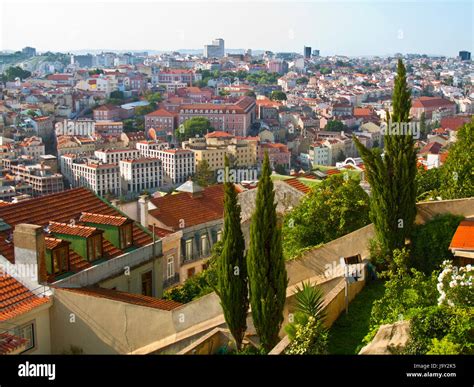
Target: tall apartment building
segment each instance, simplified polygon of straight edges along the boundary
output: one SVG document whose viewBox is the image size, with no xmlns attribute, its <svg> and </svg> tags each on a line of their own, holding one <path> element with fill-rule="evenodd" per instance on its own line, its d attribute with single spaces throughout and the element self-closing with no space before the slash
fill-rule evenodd
<svg viewBox="0 0 474 387">
<path fill-rule="evenodd" d="M 204 51 L 203 56 L 206 58 L 220 58 L 224 57 L 225 53 L 224 40 L 220 38 L 218 38 L 213 40 L 211 45 L 205 45 L 204 47 Z"/>
<path fill-rule="evenodd" d="M 122 184 L 122 193 L 126 194 L 129 193 L 141 193 L 146 190 L 152 190 L 161 186 L 163 181 L 163 170 L 161 166 L 161 160 L 157 158 L 138 158 L 136 159 L 122 160 L 119 162 L 121 182 Z"/>
<path fill-rule="evenodd" d="M 118 164 L 105 164 L 97 162 L 92 162 L 88 159 L 74 159 L 71 164 L 71 171 L 72 179 L 71 184 L 75 187 L 79 186 L 89 188 L 101 197 L 109 193 L 117 196 L 121 194 L 120 173 L 119 166 Z"/>
<path fill-rule="evenodd" d="M 93 155 L 103 163 L 106 164 L 119 163 L 119 161 L 129 159 L 134 159 L 140 157 L 140 151 L 137 149 L 125 149 L 116 149 L 96 150 Z"/>
<path fill-rule="evenodd" d="M 164 150 L 169 148 L 169 143 L 161 141 L 143 140 L 145 141 L 140 141 L 136 143 L 136 148 L 139 152 L 142 157 L 144 157 L 151 158 L 156 157 L 153 151 L 158 150 Z"/>
<path fill-rule="evenodd" d="M 173 184 L 184 183 L 191 176 L 195 174 L 195 153 L 189 150 L 179 149 L 167 149 L 165 150 L 157 150 L 151 151 L 154 157 L 159 158 L 162 162 L 164 177 L 165 182 Z"/>
<path fill-rule="evenodd" d="M 179 114 L 178 123 L 182 125 L 185 121 L 194 117 L 204 117 L 208 119 L 215 130 L 227 132 L 236 136 L 246 136 L 251 125 L 254 122 L 256 113 L 256 104 L 254 99 L 249 97 L 242 97 L 236 103 L 218 104 L 207 103 L 203 104 L 194 104 L 182 105 L 179 110 Z"/>
<path fill-rule="evenodd" d="M 32 186 L 32 192 L 34 196 L 40 196 L 52 193 L 59 192 L 64 190 L 63 177 L 61 174 L 52 172 L 50 167 L 42 164 L 25 165 L 16 161 L 9 162 L 9 168 L 16 177 L 24 183 Z"/>
</svg>

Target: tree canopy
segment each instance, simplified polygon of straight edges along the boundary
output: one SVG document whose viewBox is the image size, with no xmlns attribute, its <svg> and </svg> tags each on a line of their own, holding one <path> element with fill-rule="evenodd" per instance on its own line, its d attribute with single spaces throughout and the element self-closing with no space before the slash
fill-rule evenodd
<svg viewBox="0 0 474 387">
<path fill-rule="evenodd" d="M 211 125 L 210 121 L 204 117 L 194 117 L 187 120 L 175 131 L 176 138 L 180 141 L 185 141 L 192 137 L 196 137 L 197 135 L 201 137 L 209 133 L 214 131 L 214 129 Z"/>
<path fill-rule="evenodd" d="M 359 182 L 351 178 L 346 179 L 340 175 L 334 175 L 322 182 L 303 198 L 299 205 L 285 216 L 283 230 L 283 246 L 285 254 L 285 258 L 290 259 L 299 254 L 303 249 L 325 243 L 358 229 L 370 223 L 369 218 L 369 198 L 366 192 L 360 187 Z"/>
</svg>

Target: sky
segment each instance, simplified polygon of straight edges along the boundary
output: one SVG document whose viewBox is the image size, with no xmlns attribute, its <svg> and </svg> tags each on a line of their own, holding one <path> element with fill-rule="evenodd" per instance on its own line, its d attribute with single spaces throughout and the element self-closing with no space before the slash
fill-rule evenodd
<svg viewBox="0 0 474 387">
<path fill-rule="evenodd" d="M 460 50 L 474 51 L 474 2 L 453 0 L 383 1 L 368 0 L 324 1 L 316 0 L 303 2 L 223 0 L 219 1 L 165 1 L 149 0 L 145 1 L 115 0 L 50 1 L 0 0 L 0 50 L 18 50 L 26 46 L 33 46 L 39 51 L 59 51 L 66 52 L 91 49 L 132 50 L 159 50 L 200 49 L 215 38 L 224 38 L 226 48 L 302 52 L 305 45 L 321 51 L 321 55 L 390 55 L 398 52 L 437 55 L 456 56 Z"/>
</svg>

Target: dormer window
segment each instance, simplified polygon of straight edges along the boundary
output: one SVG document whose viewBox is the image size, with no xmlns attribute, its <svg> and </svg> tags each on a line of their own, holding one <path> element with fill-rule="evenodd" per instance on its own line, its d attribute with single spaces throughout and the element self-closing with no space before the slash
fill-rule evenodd
<svg viewBox="0 0 474 387">
<path fill-rule="evenodd" d="M 120 241 L 121 249 L 125 249 L 131 246 L 132 246 L 133 241 L 132 232 L 132 223 L 126 223 L 120 227 Z"/>
<path fill-rule="evenodd" d="M 59 247 L 52 250 L 52 263 L 53 267 L 52 274 L 56 275 L 64 273 L 69 271 L 69 249 L 67 245 L 65 246 Z"/>
<path fill-rule="evenodd" d="M 102 235 L 101 233 L 99 234 L 93 235 L 88 238 L 87 239 L 87 249 L 88 259 L 89 261 L 93 261 L 101 258 L 103 254 L 102 239 Z"/>
</svg>

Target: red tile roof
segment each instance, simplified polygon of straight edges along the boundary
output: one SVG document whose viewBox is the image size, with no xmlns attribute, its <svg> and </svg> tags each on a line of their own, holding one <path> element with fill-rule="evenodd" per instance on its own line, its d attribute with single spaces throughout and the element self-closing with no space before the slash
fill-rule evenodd
<svg viewBox="0 0 474 387">
<path fill-rule="evenodd" d="M 474 250 L 474 220 L 463 220 L 459 225 L 452 239 L 449 247 L 450 249 L 469 250 Z"/>
<path fill-rule="evenodd" d="M 55 233 L 69 235 L 84 237 L 89 237 L 97 233 L 103 232 L 93 227 L 88 227 L 80 225 L 71 225 L 64 223 L 50 222 L 48 228 L 51 233 Z"/>
<path fill-rule="evenodd" d="M 112 300 L 147 307 L 163 310 L 170 311 L 182 305 L 182 304 L 175 301 L 155 298 L 153 297 L 119 291 L 111 289 L 107 289 L 98 287 L 86 287 L 82 288 L 61 288 L 64 290 L 89 296 L 109 299 Z"/>
<path fill-rule="evenodd" d="M 5 355 L 11 353 L 27 344 L 29 340 L 24 338 L 23 338 L 4 332 L 5 333 L 0 333 L 0 355 Z"/>
<path fill-rule="evenodd" d="M 2 271 L 0 271 L 0 321 L 8 320 L 31 310 L 48 302 L 50 298 L 46 297 L 39 297 L 35 295 L 27 288 L 14 278 Z"/>
<path fill-rule="evenodd" d="M 68 222 L 72 219 L 78 219 L 83 212 L 87 212 L 97 214 L 117 216 L 123 216 L 123 214 L 107 204 L 91 191 L 85 188 L 81 187 L 16 203 L 4 207 L 0 207 L 0 218 L 13 228 L 18 224 L 23 223 L 27 223 L 40 225 L 45 227 L 50 221 L 64 223 Z M 14 263 L 14 255 L 13 244 L 6 241 L 9 238 L 10 230 L 0 232 L 0 253 L 7 258 L 10 262 Z M 144 231 L 135 223 L 133 226 L 133 240 L 135 246 L 140 247 L 152 243 L 152 239 L 150 235 Z"/>
<path fill-rule="evenodd" d="M 309 192 L 310 192 L 311 188 L 306 185 L 298 180 L 297 178 L 293 178 L 289 179 L 283 180 L 285 181 L 283 182 L 291 186 L 299 191 L 304 193 L 305 194 Z"/>
<path fill-rule="evenodd" d="M 440 122 L 440 124 L 441 128 L 446 129 L 457 130 L 465 124 L 470 122 L 472 118 L 470 117 L 472 116 L 456 116 L 452 117 L 443 117 Z"/>
<path fill-rule="evenodd" d="M 437 142 L 432 142 L 427 144 L 418 152 L 421 154 L 439 154 L 441 149 L 442 149 L 443 145 Z"/>
<path fill-rule="evenodd" d="M 455 104 L 454 102 L 442 98 L 436 97 L 421 97 L 413 101 L 412 106 L 414 108 L 438 108 L 442 107 L 451 106 Z"/>
<path fill-rule="evenodd" d="M 167 226 L 177 231 L 183 223 L 185 228 L 196 225 L 223 218 L 224 205 L 223 204 L 224 195 L 223 184 L 206 187 L 202 192 L 201 195 L 193 197 L 190 193 L 183 192 L 171 195 L 151 199 L 151 201 L 157 208 L 150 211 L 149 214 Z"/>
<path fill-rule="evenodd" d="M 50 237 L 45 237 L 45 245 L 47 249 L 51 250 L 59 246 L 64 242 L 69 243 L 68 241 L 64 241 L 61 239 Z"/>
<path fill-rule="evenodd" d="M 146 117 L 155 117 L 153 116 L 162 117 L 174 117 L 177 115 L 174 113 L 172 113 L 164 109 L 159 109 L 157 110 L 152 112 L 146 115 Z"/>
<path fill-rule="evenodd" d="M 231 137 L 235 137 L 231 134 L 223 131 L 215 131 L 210 133 L 209 133 L 204 136 L 207 138 L 217 138 L 224 137 L 224 138 Z"/>
<path fill-rule="evenodd" d="M 81 222 L 88 223 L 102 224 L 107 225 L 120 226 L 130 221 L 128 218 L 120 216 L 105 215 L 86 212 L 83 212 L 80 219 Z"/>
</svg>

